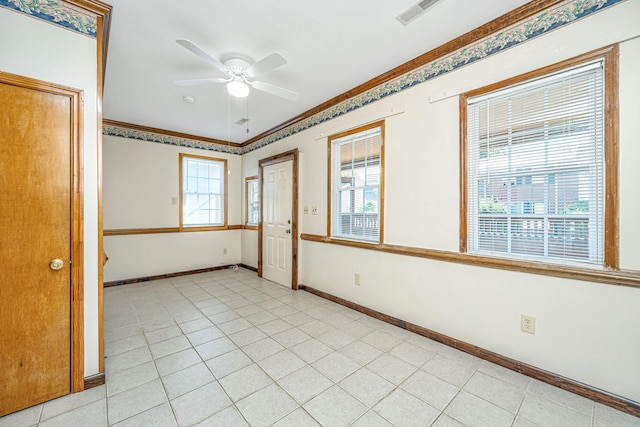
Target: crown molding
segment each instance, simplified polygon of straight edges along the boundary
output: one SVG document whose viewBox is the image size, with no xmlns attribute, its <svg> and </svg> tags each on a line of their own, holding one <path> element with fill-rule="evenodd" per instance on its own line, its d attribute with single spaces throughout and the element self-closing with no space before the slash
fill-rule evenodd
<svg viewBox="0 0 640 427">
<path fill-rule="evenodd" d="M 216 139 L 199 136 L 156 128 L 138 125 L 106 119 L 103 119 L 103 134 L 131 139 L 186 147 L 233 154 L 241 154 L 242 149 L 240 144 L 228 142 Z"/>
<path fill-rule="evenodd" d="M 434 49 L 287 121 L 243 143 L 243 154 L 260 148 L 345 114 L 412 87 L 528 41 L 626 0 L 534 0 L 494 20 Z"/>
</svg>

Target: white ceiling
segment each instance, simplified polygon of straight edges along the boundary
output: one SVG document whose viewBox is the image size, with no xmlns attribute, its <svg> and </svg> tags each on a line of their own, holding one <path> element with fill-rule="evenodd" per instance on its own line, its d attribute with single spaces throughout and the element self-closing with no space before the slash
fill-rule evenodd
<svg viewBox="0 0 640 427">
<path fill-rule="evenodd" d="M 403 25 L 394 18 L 414 4 L 415 0 L 326 0 L 319 2 L 292 0 L 265 1 L 191 0 L 180 2 L 165 0 L 107 0 L 113 7 L 103 104 L 103 118 L 144 126 L 241 143 L 483 24 L 523 4 L 525 0 L 442 0 L 408 25 Z M 238 53 L 256 61 L 274 52 L 282 54 L 289 63 L 264 75 L 258 79 L 301 93 L 298 101 L 290 101 L 252 89 L 247 99 L 229 98 L 224 83 L 184 87 L 173 84 L 175 80 L 221 77 L 213 67 L 176 43 L 175 39 L 188 39 L 218 59 Z M 184 103 L 182 95 L 193 95 L 195 104 Z M 233 124 L 244 116 L 249 118 L 248 125 Z"/>
</svg>

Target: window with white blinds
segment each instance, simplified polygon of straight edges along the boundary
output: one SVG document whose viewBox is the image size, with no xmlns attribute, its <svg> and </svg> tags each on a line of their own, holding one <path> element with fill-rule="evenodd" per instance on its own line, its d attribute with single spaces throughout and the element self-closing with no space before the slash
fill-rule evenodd
<svg viewBox="0 0 640 427">
<path fill-rule="evenodd" d="M 331 191 L 330 214 L 331 218 L 330 235 L 333 237 L 377 243 L 381 241 L 382 216 L 383 148 L 383 123 L 379 122 L 346 133 L 333 136 L 329 138 L 331 158 Z"/>
<path fill-rule="evenodd" d="M 181 172 L 180 194 L 181 198 L 181 227 L 216 227 L 225 225 L 226 160 L 180 154 Z"/>
<path fill-rule="evenodd" d="M 576 262 L 604 265 L 604 214 L 605 198 L 603 61 L 598 61 L 468 99 L 467 111 L 467 247 L 471 253 L 525 260 L 541 259 L 549 262 L 566 263 Z"/>
</svg>

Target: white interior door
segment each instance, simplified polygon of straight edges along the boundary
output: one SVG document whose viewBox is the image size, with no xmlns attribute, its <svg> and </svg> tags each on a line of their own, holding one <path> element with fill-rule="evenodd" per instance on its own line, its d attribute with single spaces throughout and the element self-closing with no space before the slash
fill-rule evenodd
<svg viewBox="0 0 640 427">
<path fill-rule="evenodd" d="M 291 287 L 292 272 L 292 179 L 293 161 L 290 160 L 264 167 L 263 172 L 262 241 L 262 273 L 263 277 L 287 287 Z"/>
</svg>

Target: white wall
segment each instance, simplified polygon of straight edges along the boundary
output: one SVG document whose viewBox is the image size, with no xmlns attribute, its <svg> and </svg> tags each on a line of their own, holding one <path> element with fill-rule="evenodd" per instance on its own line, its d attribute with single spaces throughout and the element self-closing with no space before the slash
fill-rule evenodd
<svg viewBox="0 0 640 427">
<path fill-rule="evenodd" d="M 241 176 L 241 158 L 237 155 L 194 149 L 105 135 L 103 139 L 103 183 L 104 229 L 156 228 L 179 227 L 179 206 L 171 204 L 171 197 L 179 198 L 179 154 L 184 153 L 226 159 L 229 172 L 228 179 L 228 225 L 242 225 L 241 193 L 243 180 Z M 104 282 L 241 263 L 241 230 L 218 231 L 128 235 L 122 236 L 105 236 L 104 241 L 105 250 L 109 258 L 104 270 Z"/>
<path fill-rule="evenodd" d="M 83 132 L 84 198 L 84 312 L 85 377 L 98 373 L 98 255 L 97 154 L 97 43 L 94 39 L 4 8 L 0 8 L 0 70 L 82 90 L 84 91 Z"/>
<path fill-rule="evenodd" d="M 622 3 L 528 42 L 397 94 L 243 156 L 243 177 L 255 174 L 259 160 L 297 147 L 303 153 L 301 163 L 300 232 L 324 235 L 326 231 L 327 193 L 327 135 L 373 121 L 393 110 L 404 112 L 387 116 L 385 147 L 385 243 L 458 252 L 459 234 L 459 108 L 457 95 L 430 103 L 431 97 L 456 94 L 567 59 L 615 42 L 620 42 L 620 257 L 622 269 L 640 269 L 640 200 L 637 196 L 637 184 L 640 180 L 639 113 L 640 42 L 634 38 L 640 36 L 640 0 Z M 301 241 L 299 250 L 301 283 L 498 353 L 636 401 L 640 401 L 640 340 L 637 335 L 640 322 L 640 289 L 469 266 L 305 241 Z M 529 335 L 520 331 L 520 313 L 536 316 L 536 335 Z M 303 205 L 318 205 L 318 216 L 301 214 Z M 353 286 L 354 273 L 361 274 L 361 286 Z M 243 260 L 256 258 L 243 246 Z"/>
<path fill-rule="evenodd" d="M 258 255 L 257 251 L 258 245 L 258 230 L 242 230 L 241 239 L 241 262 L 246 265 L 254 268 L 258 268 Z"/>
<path fill-rule="evenodd" d="M 640 38 L 636 38 L 620 45 L 620 75 L 621 87 L 619 96 L 620 102 L 620 138 L 621 142 L 620 149 L 620 209 L 622 213 L 620 217 L 620 264 L 624 268 L 640 270 L 640 257 L 638 253 L 638 238 L 640 234 L 640 216 L 637 211 L 640 207 L 640 199 L 638 195 L 638 166 L 640 158 L 640 122 L 639 118 L 640 74 L 640 62 L 638 58 L 640 51 Z M 636 27 L 640 27 L 640 20 L 638 20 Z M 636 10 L 636 17 L 640 16 Z"/>
</svg>

